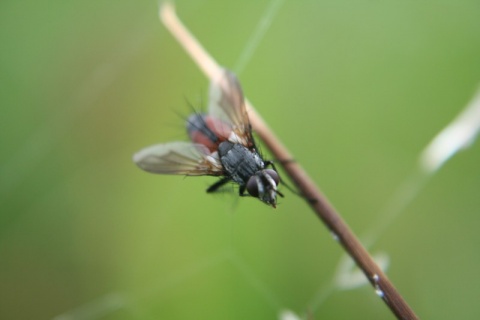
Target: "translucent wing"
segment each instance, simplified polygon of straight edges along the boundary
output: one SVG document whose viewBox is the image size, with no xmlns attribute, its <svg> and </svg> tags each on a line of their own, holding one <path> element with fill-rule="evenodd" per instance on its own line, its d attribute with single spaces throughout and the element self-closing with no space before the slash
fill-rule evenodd
<svg viewBox="0 0 480 320">
<path fill-rule="evenodd" d="M 177 174 L 194 176 L 197 175 L 219 175 L 223 174 L 223 169 L 216 153 L 211 154 L 205 146 L 197 144 L 193 144 L 188 142 L 173 142 L 169 143 L 154 145 L 143 149 L 133 156 L 133 161 L 142 169 L 148 172 L 163 174 Z"/>
<path fill-rule="evenodd" d="M 251 131 L 249 120 L 244 101 L 243 93 L 239 81 L 233 73 L 225 69 L 223 71 L 217 79 L 212 80 L 210 87 L 209 106 L 209 114 L 219 119 L 228 124 L 233 128 L 233 132 L 242 140 L 241 142 L 248 145 L 252 142 Z"/>
</svg>

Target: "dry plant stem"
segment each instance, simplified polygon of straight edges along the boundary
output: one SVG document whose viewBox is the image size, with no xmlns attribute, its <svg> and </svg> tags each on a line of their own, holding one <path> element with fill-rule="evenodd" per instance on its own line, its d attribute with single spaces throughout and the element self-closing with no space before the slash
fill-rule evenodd
<svg viewBox="0 0 480 320">
<path fill-rule="evenodd" d="M 399 319 L 418 319 L 418 318 L 387 277 L 378 266 L 350 229 L 299 164 L 293 161 L 279 161 L 290 178 L 317 215 L 326 225 L 365 274 L 377 293 Z M 176 15 L 172 4 L 164 3 L 160 10 L 160 17 L 162 21 L 169 30 L 189 54 L 209 79 L 216 78 L 222 69 L 183 25 Z M 286 148 L 276 137 L 252 106 L 247 99 L 246 103 L 250 120 L 253 128 L 276 158 L 282 160 L 289 160 L 293 158 Z"/>
</svg>

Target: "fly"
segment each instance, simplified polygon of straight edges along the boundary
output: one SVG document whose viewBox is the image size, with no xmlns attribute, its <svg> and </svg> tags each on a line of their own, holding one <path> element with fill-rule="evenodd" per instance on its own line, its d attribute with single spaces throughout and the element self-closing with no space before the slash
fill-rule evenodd
<svg viewBox="0 0 480 320">
<path fill-rule="evenodd" d="M 271 161 L 265 161 L 259 153 L 254 141 L 241 87 L 235 75 L 227 70 L 223 70 L 220 76 L 210 84 L 208 114 L 194 113 L 188 117 L 186 125 L 190 142 L 173 142 L 151 146 L 141 150 L 133 156 L 133 161 L 142 169 L 148 172 L 160 174 L 175 174 L 191 176 L 216 176 L 221 178 L 207 189 L 208 193 L 218 191 L 221 187 L 230 182 L 238 184 L 240 197 L 250 195 L 275 208 L 277 195 L 284 197 L 277 189 L 280 181 L 279 176 Z"/>
</svg>

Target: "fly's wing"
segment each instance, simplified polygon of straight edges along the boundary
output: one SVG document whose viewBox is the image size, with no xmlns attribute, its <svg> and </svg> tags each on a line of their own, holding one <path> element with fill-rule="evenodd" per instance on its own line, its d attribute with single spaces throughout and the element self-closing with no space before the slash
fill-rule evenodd
<svg viewBox="0 0 480 320">
<path fill-rule="evenodd" d="M 212 80 L 210 85 L 209 102 L 209 114 L 216 118 L 217 118 L 230 125 L 233 129 L 233 131 L 240 140 L 239 142 L 247 146 L 252 146 L 253 142 L 250 124 L 244 101 L 243 93 L 239 81 L 233 73 L 225 69 L 224 69 L 218 78 Z"/>
<path fill-rule="evenodd" d="M 148 172 L 162 174 L 176 174 L 193 176 L 204 175 L 219 175 L 223 174 L 223 169 L 216 153 L 211 154 L 207 148 L 203 145 L 186 142 L 172 142 L 170 143 L 154 145 L 143 149 L 133 156 L 133 161 L 142 169 Z"/>
</svg>

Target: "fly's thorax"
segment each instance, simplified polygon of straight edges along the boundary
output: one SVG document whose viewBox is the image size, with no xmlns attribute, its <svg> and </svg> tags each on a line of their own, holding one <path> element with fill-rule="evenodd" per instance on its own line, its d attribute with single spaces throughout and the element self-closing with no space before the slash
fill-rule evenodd
<svg viewBox="0 0 480 320">
<path fill-rule="evenodd" d="M 229 141 L 221 142 L 218 149 L 220 160 L 226 173 L 236 182 L 243 186 L 246 184 L 250 177 L 260 170 L 264 169 L 264 163 L 258 152 L 253 152 L 241 144 L 236 144 Z"/>
</svg>

